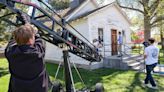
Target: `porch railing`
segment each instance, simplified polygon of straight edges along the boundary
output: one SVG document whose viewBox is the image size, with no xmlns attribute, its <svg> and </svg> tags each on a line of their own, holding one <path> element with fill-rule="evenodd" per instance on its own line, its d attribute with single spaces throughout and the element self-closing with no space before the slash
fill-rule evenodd
<svg viewBox="0 0 164 92">
<path fill-rule="evenodd" d="M 128 55 L 126 56 L 131 55 L 142 55 L 144 52 L 144 46 L 141 44 L 127 43 L 125 44 L 124 45 L 123 43 L 121 53 L 124 55 Z M 118 55 L 119 51 L 118 50 L 118 46 L 116 43 L 115 45 L 111 44 L 103 44 L 103 46 L 99 51 L 102 55 L 104 57 L 112 56 L 112 52 L 113 54 L 114 55 Z M 113 47 L 117 50 L 112 50 L 112 45 L 116 47 Z"/>
</svg>

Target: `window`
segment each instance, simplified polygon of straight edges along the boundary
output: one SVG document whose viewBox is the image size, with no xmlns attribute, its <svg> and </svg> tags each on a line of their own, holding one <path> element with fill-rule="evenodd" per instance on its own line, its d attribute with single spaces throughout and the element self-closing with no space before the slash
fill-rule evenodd
<svg viewBox="0 0 164 92">
<path fill-rule="evenodd" d="M 102 43 L 104 41 L 103 36 L 103 28 L 98 28 L 98 39 L 99 43 Z"/>
</svg>

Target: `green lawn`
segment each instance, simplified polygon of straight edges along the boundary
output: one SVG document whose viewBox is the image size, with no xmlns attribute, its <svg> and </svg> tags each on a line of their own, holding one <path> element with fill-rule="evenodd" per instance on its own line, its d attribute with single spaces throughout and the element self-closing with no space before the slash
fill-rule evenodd
<svg viewBox="0 0 164 92">
<path fill-rule="evenodd" d="M 164 64 L 164 49 L 162 50 L 161 48 L 160 52 L 160 56 L 159 60 L 161 64 Z"/>
<path fill-rule="evenodd" d="M 137 71 L 126 71 L 110 69 L 100 69 L 91 71 L 82 69 L 79 69 L 80 72 L 85 83 L 87 87 L 92 88 L 98 82 L 102 82 L 105 88 L 105 91 L 108 92 L 164 92 L 164 77 L 155 75 L 154 76 L 157 82 L 159 89 L 160 90 L 153 90 L 148 88 L 144 88 L 142 85 L 142 82 L 145 76 L 145 74 L 136 72 Z M 10 73 L 9 75 L 8 68 L 8 64 L 6 60 L 7 59 L 0 59 L 0 92 L 7 92 L 9 79 Z M 48 63 L 47 65 L 47 69 L 50 76 L 51 76 L 51 80 L 54 80 L 54 77 L 57 69 L 57 65 L 52 64 Z M 74 77 L 75 81 L 76 88 L 80 88 L 83 86 L 80 80 L 75 72 L 75 70 L 73 70 Z M 64 80 L 63 73 L 63 69 L 61 69 L 57 78 L 59 80 L 63 83 L 64 83 L 63 78 Z"/>
</svg>

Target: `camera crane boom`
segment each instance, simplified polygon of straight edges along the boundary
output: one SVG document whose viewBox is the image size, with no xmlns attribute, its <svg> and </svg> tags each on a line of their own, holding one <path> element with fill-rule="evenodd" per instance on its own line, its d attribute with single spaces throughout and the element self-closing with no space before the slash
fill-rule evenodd
<svg viewBox="0 0 164 92">
<path fill-rule="evenodd" d="M 25 2 L 21 2 L 21 0 L 0 0 L 0 20 L 9 23 L 10 25 L 18 27 L 18 26 L 23 25 L 27 22 L 28 22 L 34 25 L 39 30 L 38 33 L 40 34 L 41 38 L 59 47 L 63 48 L 63 46 L 67 47 L 67 50 L 63 50 L 64 66 L 65 72 L 65 76 L 66 92 L 76 92 L 75 88 L 73 84 L 73 79 L 70 66 L 70 62 L 68 60 L 68 51 L 74 54 L 91 62 L 96 62 L 101 60 L 100 56 L 96 50 L 95 46 L 91 43 L 73 27 L 68 23 L 59 15 L 54 11 L 51 7 L 41 0 L 37 0 L 42 3 L 39 5 L 44 5 L 44 7 L 41 7 L 33 3 Z M 96 86 L 95 91 L 93 91 L 85 90 L 84 92 L 103 92 L 104 88 L 103 88 L 102 84 L 98 83 Z M 60 90 L 60 84 L 56 84 L 58 85 L 53 85 L 53 87 L 52 92 L 59 92 Z M 84 40 L 82 40 L 71 32 L 68 28 L 68 26 L 78 33 Z M 60 33 L 55 29 L 60 28 L 63 30 Z M 6 13 L 4 13 L 4 9 L 9 11 Z M 83 92 L 84 91 L 81 91 L 79 92 Z M 42 9 L 45 8 L 47 9 Z M 73 86 L 73 91 L 72 89 Z M 62 47 L 61 45 L 62 43 Z"/>
<path fill-rule="evenodd" d="M 19 0 L 1 0 L 0 3 L 0 10 L 4 9 L 8 9 L 9 11 L 9 13 L 5 14 L 2 16 L 0 16 L 0 20 L 2 20 L 9 23 L 14 26 L 19 26 L 25 24 L 26 21 L 30 21 L 29 22 L 37 27 L 39 31 L 39 33 L 43 39 L 59 47 L 61 43 L 67 44 L 66 45 L 69 49 L 68 51 L 72 53 L 89 61 L 100 61 L 100 59 L 98 53 L 92 43 L 91 43 L 87 40 L 88 41 L 84 41 L 82 40 L 71 32 L 66 26 L 72 27 L 73 30 L 78 31 L 74 28 L 61 17 L 54 11 L 53 12 L 50 6 L 49 8 L 47 4 L 43 6 L 47 8 L 45 9 L 43 9 L 37 5 L 33 3 L 25 2 L 24 3 Z M 56 31 L 56 30 L 55 26 L 56 27 L 62 28 L 62 30 L 60 33 Z M 14 21 L 12 20 L 15 18 L 8 18 L 12 16 L 16 17 Z M 22 8 L 27 7 L 29 8 L 29 11 L 27 11 L 27 8 L 25 9 Z M 40 0 L 37 0 L 44 4 L 46 4 Z M 82 37 L 86 40 L 86 39 L 83 35 Z M 20 6 L 22 5 L 23 7 Z"/>
</svg>

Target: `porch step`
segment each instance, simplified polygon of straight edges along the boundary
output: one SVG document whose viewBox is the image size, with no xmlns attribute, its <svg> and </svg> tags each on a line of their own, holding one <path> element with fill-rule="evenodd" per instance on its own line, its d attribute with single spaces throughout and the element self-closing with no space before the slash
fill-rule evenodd
<svg viewBox="0 0 164 92">
<path fill-rule="evenodd" d="M 137 70 L 135 71 L 141 70 L 141 67 L 139 66 L 135 66 L 137 67 L 132 67 L 133 70 Z"/>
<path fill-rule="evenodd" d="M 135 70 L 139 70 L 143 68 L 144 62 L 143 57 L 139 55 L 132 55 L 130 56 L 125 56 L 121 58 L 119 57 L 118 59 L 117 55 L 115 58 L 114 56 L 106 58 L 104 61 L 104 67 L 111 68 L 121 69 L 128 70 L 130 69 Z"/>
<path fill-rule="evenodd" d="M 145 68 L 144 65 L 144 60 L 140 60 L 142 61 L 131 63 L 133 64 L 128 64 L 129 68 L 133 70 L 138 70 L 139 71 L 144 69 Z"/>
</svg>

